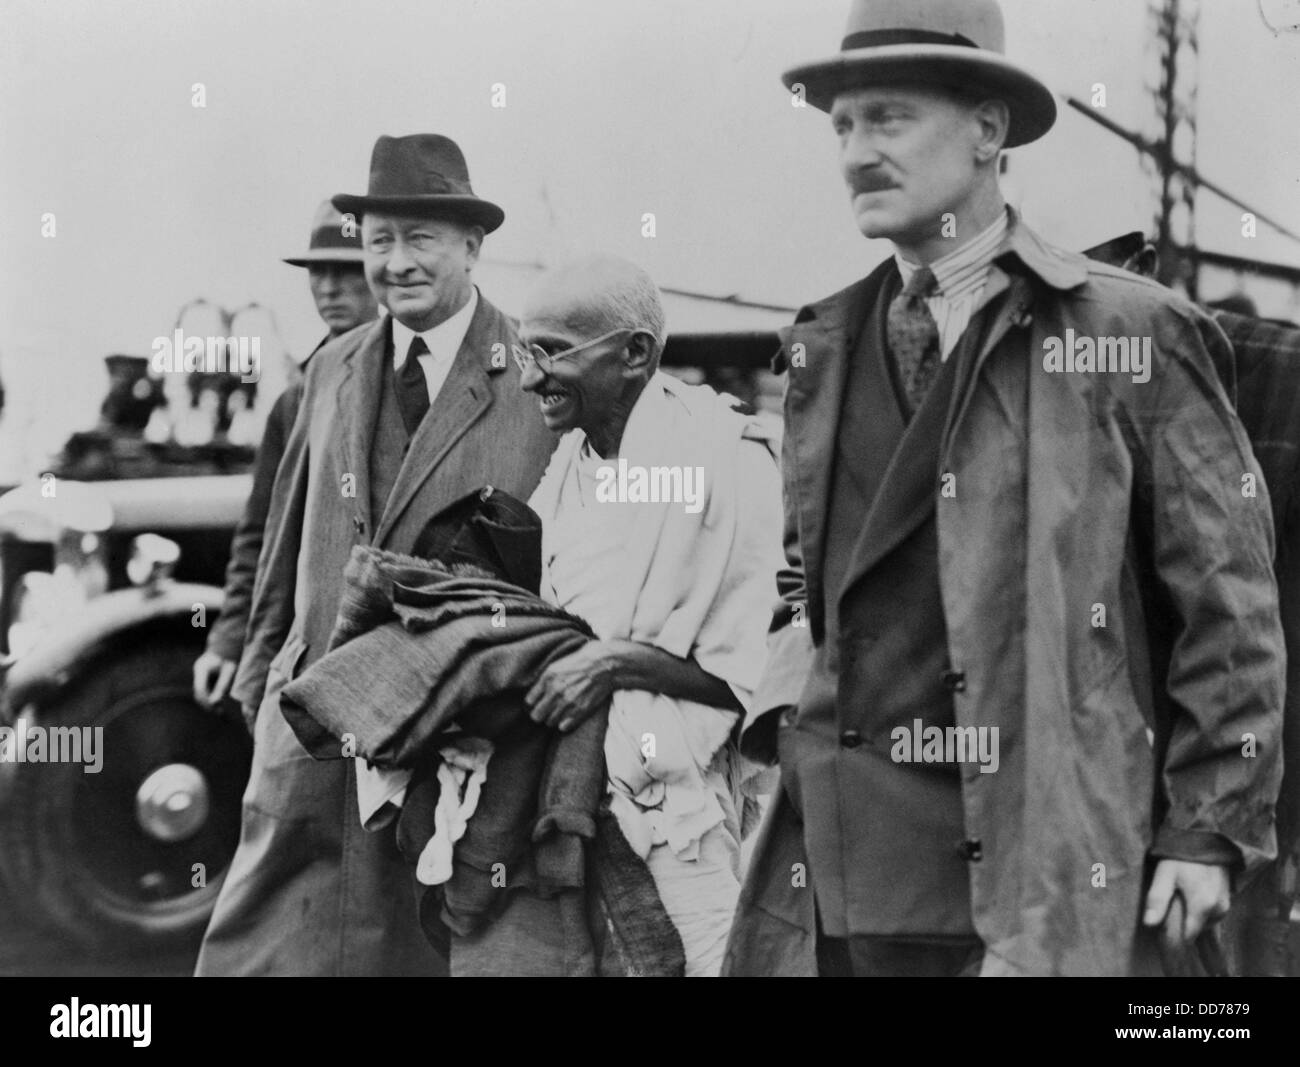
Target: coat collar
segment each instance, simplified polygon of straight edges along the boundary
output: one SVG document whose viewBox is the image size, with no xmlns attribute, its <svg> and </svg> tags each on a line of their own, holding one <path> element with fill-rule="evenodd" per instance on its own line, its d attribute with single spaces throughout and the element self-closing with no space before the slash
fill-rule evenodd
<svg viewBox="0 0 1300 1067">
<path fill-rule="evenodd" d="M 387 364 L 386 359 L 390 343 L 388 319 L 384 316 L 369 324 L 359 342 L 346 347 L 341 361 L 342 368 L 335 396 L 336 414 L 339 426 L 344 472 L 352 475 L 355 513 L 365 532 L 374 528 L 370 509 L 369 458 L 382 383 L 380 375 Z"/>
<path fill-rule="evenodd" d="M 369 462 L 382 383 L 381 375 L 391 371 L 389 318 L 385 316 L 368 326 L 363 337 L 344 351 L 336 404 L 345 472 L 353 474 L 356 512 L 366 531 L 374 531 L 372 543 L 380 544 L 428 476 L 460 436 L 492 404 L 494 380 L 510 362 L 506 335 L 510 323 L 481 293 L 469 328 L 434 405 L 413 438 L 377 527 L 370 509 Z"/>
<path fill-rule="evenodd" d="M 828 496 L 848 365 L 857 348 L 858 332 L 865 321 L 865 301 L 897 268 L 891 256 L 864 278 L 827 298 L 800 308 L 794 324 L 779 331 L 782 347 L 772 366 L 788 375 L 786 432 L 795 457 L 801 537 L 810 601 L 820 604 L 819 571 L 822 564 Z M 1013 325 L 1025 323 L 1038 285 L 1061 291 L 1073 289 L 1088 281 L 1088 261 L 1081 256 L 1048 246 L 1027 226 L 1014 209 L 1008 208 L 1008 229 L 992 266 L 983 299 L 987 303 L 1009 289 L 974 359 L 972 370 L 957 384 L 943 434 L 941 456 L 946 457 L 953 430 L 966 411 L 971 384 L 986 359 Z M 860 572 L 879 560 L 878 551 L 855 560 Z M 923 511 L 912 507 L 902 527 L 914 524 Z M 821 637 L 817 607 L 810 613 L 816 639 Z"/>
<path fill-rule="evenodd" d="M 800 309 L 794 324 L 778 332 L 783 346 L 773 366 L 787 373 L 786 415 L 784 451 L 792 457 L 797 474 L 797 506 L 800 516 L 800 537 L 807 582 L 809 617 L 815 641 L 821 639 L 821 570 L 825 539 L 825 526 L 837 433 L 849 363 L 866 316 L 868 300 L 897 268 L 889 258 L 863 279 L 828 298 Z"/>
<path fill-rule="evenodd" d="M 1062 291 L 1076 288 L 1087 281 L 1089 261 L 1084 256 L 1052 246 L 1039 237 L 1024 221 L 1017 210 L 1008 206 L 1008 226 L 1001 245 L 992 260 L 1009 274 L 1027 274 L 1050 288 Z M 801 307 L 792 326 L 780 331 L 783 341 L 801 325 L 815 323 L 820 331 L 847 331 L 848 326 L 857 326 L 853 313 L 861 310 L 861 295 L 890 268 L 896 269 L 891 256 L 864 278 L 828 297 Z M 779 372 L 786 370 L 789 360 L 789 352 L 784 347 L 774 362 L 774 369 Z"/>
<path fill-rule="evenodd" d="M 1016 209 L 1008 207 L 1009 223 L 1007 233 L 993 262 L 1001 264 L 1009 273 L 1028 273 L 1046 286 L 1059 291 L 1074 289 L 1084 284 L 1088 278 L 1088 260 L 1082 255 L 1057 248 L 1045 242 L 1025 224 Z M 1022 267 L 1024 271 L 1016 271 L 1016 263 Z"/>
<path fill-rule="evenodd" d="M 509 352 L 509 323 L 499 311 L 480 295 L 473 317 L 442 388 L 412 439 L 375 533 L 374 544 L 381 545 L 418 491 L 466 430 L 490 407 L 494 399 L 494 388 L 501 388 L 501 382 L 493 380 L 513 363 Z"/>
</svg>

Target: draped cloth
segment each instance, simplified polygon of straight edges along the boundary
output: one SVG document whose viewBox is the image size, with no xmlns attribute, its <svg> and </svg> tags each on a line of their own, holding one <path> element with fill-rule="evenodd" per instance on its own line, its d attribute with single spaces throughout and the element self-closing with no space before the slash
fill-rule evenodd
<svg viewBox="0 0 1300 1067">
<path fill-rule="evenodd" d="M 726 682 L 746 711 L 765 662 L 767 625 L 782 557 L 780 479 L 767 435 L 755 419 L 734 410 L 735 400 L 656 372 L 634 404 L 618 452 L 628 471 L 673 468 L 703 472 L 703 507 L 698 501 L 616 502 L 595 490 L 610 478 L 600 468 L 617 465 L 593 454 L 581 429 L 565 435 L 529 504 L 542 518 L 542 597 L 585 619 L 600 639 L 626 639 L 653 645 L 677 657 L 694 659 L 702 669 Z M 645 859 L 662 844 L 680 864 L 700 861 L 704 836 L 720 828 L 738 838 L 732 793 L 734 753 L 727 750 L 738 713 L 648 691 L 618 690 L 611 701 L 605 747 L 611 809 L 633 850 Z M 671 892 L 658 875 L 666 862 L 657 853 L 650 864 L 672 914 Z M 729 919 L 734 900 L 709 902 L 705 893 L 700 904 Z M 703 850 L 716 857 L 718 848 L 706 841 Z"/>
</svg>

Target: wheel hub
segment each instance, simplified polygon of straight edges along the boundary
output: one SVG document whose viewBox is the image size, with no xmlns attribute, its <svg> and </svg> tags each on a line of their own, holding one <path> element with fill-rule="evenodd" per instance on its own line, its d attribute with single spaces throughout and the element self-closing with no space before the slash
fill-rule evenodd
<svg viewBox="0 0 1300 1067">
<path fill-rule="evenodd" d="M 172 763 L 159 768 L 148 775 L 136 792 L 136 819 L 145 833 L 157 840 L 170 843 L 182 840 L 195 834 L 207 821 L 210 805 L 209 785 L 203 773 L 194 766 L 184 763 Z"/>
</svg>

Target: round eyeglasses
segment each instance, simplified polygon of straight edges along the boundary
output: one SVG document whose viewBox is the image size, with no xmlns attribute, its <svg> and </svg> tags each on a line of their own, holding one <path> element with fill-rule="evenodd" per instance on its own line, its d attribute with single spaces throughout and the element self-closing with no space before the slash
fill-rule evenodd
<svg viewBox="0 0 1300 1067">
<path fill-rule="evenodd" d="M 533 343 L 526 346 L 512 344 L 512 354 L 522 373 L 535 365 L 544 373 L 551 374 L 552 365 L 557 361 L 571 357 L 622 334 L 651 333 L 646 328 L 628 328 L 624 327 L 613 330 L 605 334 L 568 349 L 552 354 L 547 353 L 539 344 Z"/>
</svg>

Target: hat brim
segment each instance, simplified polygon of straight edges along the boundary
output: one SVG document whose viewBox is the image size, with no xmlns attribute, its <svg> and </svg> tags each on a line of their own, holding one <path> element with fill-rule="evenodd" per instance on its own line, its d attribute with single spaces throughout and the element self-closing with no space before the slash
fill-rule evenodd
<svg viewBox="0 0 1300 1067">
<path fill-rule="evenodd" d="M 365 255 L 363 250 L 359 248 L 320 248 L 309 250 L 300 256 L 285 258 L 281 261 L 289 265 L 305 267 L 320 263 L 365 264 Z"/>
<path fill-rule="evenodd" d="M 432 218 L 447 218 L 481 226 L 486 234 L 495 231 L 504 222 L 504 211 L 496 205 L 475 196 L 451 194 L 404 197 L 367 196 L 340 194 L 330 200 L 334 207 L 342 213 L 350 213 L 359 220 L 365 213 L 381 213 Z"/>
<path fill-rule="evenodd" d="M 1057 108 L 1054 94 L 1035 76 L 996 53 L 949 45 L 901 44 L 849 50 L 829 58 L 800 65 L 785 72 L 781 78 L 788 90 L 802 84 L 805 100 L 821 111 L 829 111 L 838 93 L 872 86 L 908 83 L 943 86 L 965 93 L 984 93 L 1007 102 L 1011 113 L 1006 148 L 1033 142 L 1047 132 L 1055 122 Z"/>
</svg>

